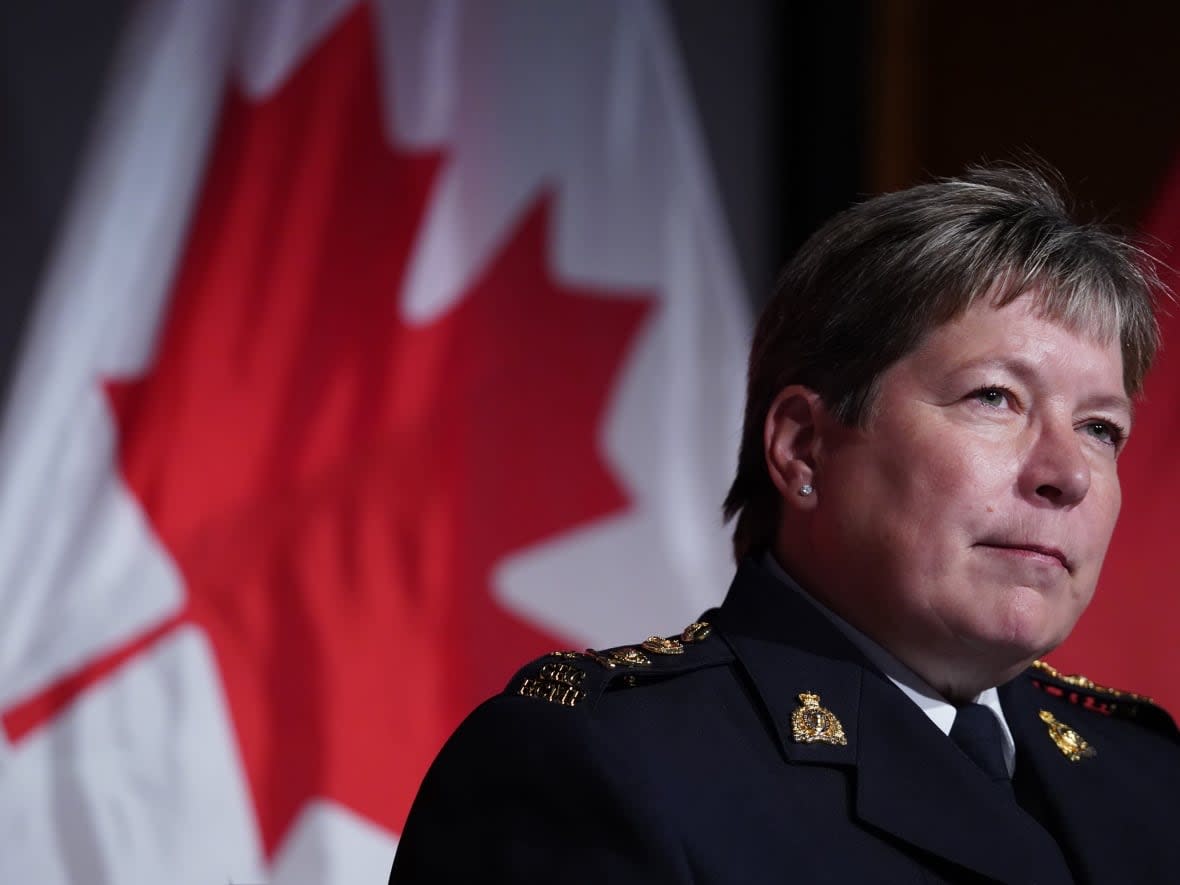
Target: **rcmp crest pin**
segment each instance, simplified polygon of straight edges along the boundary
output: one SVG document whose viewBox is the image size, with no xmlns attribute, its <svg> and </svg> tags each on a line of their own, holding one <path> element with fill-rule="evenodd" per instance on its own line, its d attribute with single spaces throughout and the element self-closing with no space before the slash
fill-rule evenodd
<svg viewBox="0 0 1180 885">
<path fill-rule="evenodd" d="M 820 695 L 809 692 L 804 692 L 798 695 L 798 699 L 802 706 L 792 713 L 792 730 L 794 741 L 801 743 L 824 743 L 846 747 L 847 742 L 842 725 L 839 720 L 831 711 L 820 705 Z"/>
</svg>

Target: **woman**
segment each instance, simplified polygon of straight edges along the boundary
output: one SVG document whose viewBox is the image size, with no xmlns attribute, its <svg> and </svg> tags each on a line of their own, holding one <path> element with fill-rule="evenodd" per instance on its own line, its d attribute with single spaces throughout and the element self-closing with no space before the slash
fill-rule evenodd
<svg viewBox="0 0 1180 885">
<path fill-rule="evenodd" d="M 674 637 L 652 637 L 636 647 L 549 656 L 529 666 L 460 728 L 427 776 L 403 835 L 391 881 L 586 882 L 1117 882 L 1167 879 L 1180 867 L 1180 848 L 1171 837 L 1174 797 L 1180 794 L 1180 738 L 1170 716 L 1144 699 L 1060 674 L 1034 661 L 1063 641 L 1091 598 L 1121 503 L 1116 465 L 1131 428 L 1132 404 L 1158 345 L 1151 266 L 1133 246 L 1106 231 L 1072 222 L 1054 188 L 1035 172 L 990 168 L 867 201 L 836 217 L 810 239 L 785 272 L 755 334 L 739 469 L 726 502 L 740 568 L 723 604 Z"/>
</svg>

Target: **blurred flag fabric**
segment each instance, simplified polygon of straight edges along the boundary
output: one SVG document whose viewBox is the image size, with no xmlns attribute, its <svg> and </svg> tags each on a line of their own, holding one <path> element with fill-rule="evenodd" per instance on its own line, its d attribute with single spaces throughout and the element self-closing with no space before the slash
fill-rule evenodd
<svg viewBox="0 0 1180 885">
<path fill-rule="evenodd" d="M 1088 676 L 1100 683 L 1151 696 L 1180 718 L 1180 548 L 1180 519 L 1176 505 L 1180 497 L 1180 344 L 1180 303 L 1163 299 L 1160 318 L 1163 348 L 1145 383 L 1142 400 L 1137 404 L 1130 440 L 1118 466 L 1123 495 L 1121 513 L 1094 600 L 1068 641 L 1048 659 L 1061 670 Z M 1142 228 L 1149 248 L 1160 261 L 1161 278 L 1173 292 L 1180 296 L 1180 162 L 1178 158 Z"/>
<path fill-rule="evenodd" d="M 123 44 L 78 187 L 46 274 L 0 436 L 0 882 L 115 884 L 384 882 L 408 806 L 430 759 L 465 712 L 500 687 L 522 661 L 553 648 L 624 642 L 677 629 L 721 596 L 732 570 L 718 509 L 736 453 L 748 320 L 734 259 L 669 24 L 655 1 L 546 2 L 150 0 L 140 4 Z"/>
</svg>

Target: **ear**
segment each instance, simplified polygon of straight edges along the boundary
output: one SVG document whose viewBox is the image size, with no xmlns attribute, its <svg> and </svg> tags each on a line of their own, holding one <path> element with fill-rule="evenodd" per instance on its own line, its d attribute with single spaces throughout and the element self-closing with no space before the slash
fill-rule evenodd
<svg viewBox="0 0 1180 885">
<path fill-rule="evenodd" d="M 810 388 L 798 384 L 785 387 L 775 398 L 768 412 L 764 428 L 764 451 L 769 475 L 787 506 L 801 510 L 814 509 L 816 498 L 815 494 L 800 494 L 800 489 L 814 484 L 816 464 L 815 459 L 818 427 L 824 413 L 824 406 L 820 395 Z"/>
</svg>

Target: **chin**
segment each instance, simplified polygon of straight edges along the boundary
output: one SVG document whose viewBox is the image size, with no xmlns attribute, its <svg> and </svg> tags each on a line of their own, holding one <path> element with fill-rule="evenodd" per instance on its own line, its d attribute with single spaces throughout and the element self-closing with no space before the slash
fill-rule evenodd
<svg viewBox="0 0 1180 885">
<path fill-rule="evenodd" d="M 998 649 L 1004 649 L 1008 658 L 1029 661 L 1046 654 L 1062 643 L 1068 635 L 1081 612 L 1062 612 L 1059 606 L 1049 605 L 1041 594 L 1033 594 L 1035 598 L 1031 600 L 1023 599 L 1018 603 L 1007 607 L 987 637 Z"/>
</svg>

